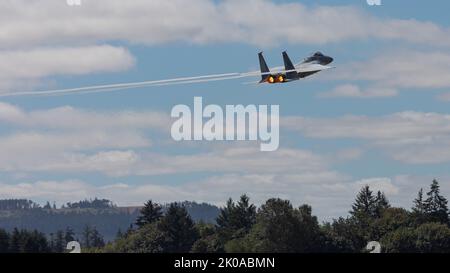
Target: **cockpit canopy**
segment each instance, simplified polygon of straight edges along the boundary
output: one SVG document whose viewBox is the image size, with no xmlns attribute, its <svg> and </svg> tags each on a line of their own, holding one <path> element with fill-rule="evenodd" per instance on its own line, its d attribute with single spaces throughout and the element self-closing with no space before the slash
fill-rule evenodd
<svg viewBox="0 0 450 273">
<path fill-rule="evenodd" d="M 321 52 L 317 52 L 312 55 L 315 57 L 323 57 L 324 56 Z"/>
<path fill-rule="evenodd" d="M 327 56 L 322 53 L 323 52 L 318 51 L 312 54 L 308 57 L 304 59 L 303 63 L 315 63 L 323 65 L 327 65 L 333 62 L 333 58 Z"/>
</svg>

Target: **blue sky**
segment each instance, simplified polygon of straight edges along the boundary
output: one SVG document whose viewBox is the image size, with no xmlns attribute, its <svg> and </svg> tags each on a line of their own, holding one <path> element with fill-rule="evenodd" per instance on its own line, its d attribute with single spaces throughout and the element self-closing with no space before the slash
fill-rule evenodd
<svg viewBox="0 0 450 273">
<path fill-rule="evenodd" d="M 7 1 L 2 4 L 5 15 L 1 17 L 3 32 L 0 36 L 0 90 L 7 92 L 69 88 L 93 85 L 163 79 L 220 73 L 252 71 L 258 69 L 257 53 L 263 50 L 270 66 L 282 65 L 281 52 L 285 50 L 297 61 L 318 50 L 334 57 L 336 69 L 324 72 L 302 81 L 284 85 L 249 85 L 246 78 L 228 81 L 156 87 L 84 95 L 3 97 L 0 102 L 0 147 L 3 151 L 0 161 L 0 198 L 21 197 L 40 201 L 49 200 L 61 203 L 95 196 L 109 198 L 121 205 L 138 205 L 149 199 L 164 202 L 187 199 L 222 204 L 227 198 L 246 193 L 259 204 L 269 197 L 289 198 L 296 205 L 309 202 L 322 220 L 345 215 L 360 187 L 366 184 L 385 192 L 395 205 L 409 207 L 418 190 L 437 178 L 441 181 L 443 192 L 450 196 L 450 115 L 448 108 L 450 101 L 450 23 L 445 13 L 450 7 L 449 1 L 404 1 L 384 0 L 381 7 L 369 7 L 364 0 L 344 1 L 227 1 L 193 0 L 188 5 L 182 1 L 120 1 L 84 0 L 82 7 L 69 7 L 62 1 L 43 0 L 31 3 L 24 1 Z M 280 150 L 263 154 L 256 143 L 208 143 L 172 142 L 169 131 L 172 121 L 168 115 L 175 104 L 192 105 L 194 96 L 202 96 L 205 104 L 279 104 L 281 117 Z"/>
</svg>

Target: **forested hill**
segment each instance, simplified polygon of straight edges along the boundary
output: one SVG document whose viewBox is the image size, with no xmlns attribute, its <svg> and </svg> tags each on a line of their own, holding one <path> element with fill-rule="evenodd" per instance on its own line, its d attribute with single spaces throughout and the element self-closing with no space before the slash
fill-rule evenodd
<svg viewBox="0 0 450 273">
<path fill-rule="evenodd" d="M 116 206 L 109 200 L 96 198 L 92 200 L 86 200 L 73 203 L 68 203 L 58 208 L 48 202 L 45 206 L 41 206 L 31 200 L 19 199 L 0 200 L 0 228 L 11 232 L 14 228 L 32 230 L 36 229 L 48 235 L 53 234 L 60 230 L 72 229 L 75 233 L 75 237 L 81 237 L 83 229 L 87 226 L 95 228 L 103 235 L 105 240 L 109 241 L 115 238 L 119 230 L 124 232 L 133 224 L 140 213 L 140 207 L 120 207 Z M 201 204 L 186 201 L 182 203 L 186 208 L 193 219 L 197 221 L 214 222 L 219 212 L 219 208 L 208 204 Z"/>
</svg>

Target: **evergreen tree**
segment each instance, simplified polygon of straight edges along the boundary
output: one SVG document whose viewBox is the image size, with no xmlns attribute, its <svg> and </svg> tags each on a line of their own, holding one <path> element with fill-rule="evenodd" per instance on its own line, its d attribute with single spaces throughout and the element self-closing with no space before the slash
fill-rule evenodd
<svg viewBox="0 0 450 273">
<path fill-rule="evenodd" d="M 273 199 L 269 199 L 258 211 L 256 224 L 252 228 L 250 232 L 245 238 L 231 241 L 226 244 L 226 252 L 262 252 L 291 253 L 312 252 L 319 251 L 321 244 L 319 236 L 320 231 L 318 222 L 316 217 L 312 216 L 310 207 L 306 205 L 302 206 L 298 209 L 294 209 L 289 200 Z"/>
<path fill-rule="evenodd" d="M 427 222 L 427 214 L 425 202 L 423 195 L 423 189 L 421 188 L 418 193 L 417 197 L 413 202 L 414 206 L 413 206 L 411 215 L 416 226 L 418 226 Z"/>
<path fill-rule="evenodd" d="M 367 184 L 361 189 L 356 198 L 355 202 L 352 206 L 352 211 L 350 211 L 351 217 L 350 222 L 353 229 L 352 233 L 354 238 L 350 241 L 355 242 L 355 246 L 361 248 L 365 247 L 361 244 L 367 244 L 368 241 L 379 240 L 378 234 L 380 234 L 380 232 L 374 224 L 380 217 L 384 207 L 388 205 L 387 199 L 380 193 L 379 201 L 376 195 L 375 197 Z"/>
<path fill-rule="evenodd" d="M 355 202 L 352 206 L 352 211 L 350 211 L 350 214 L 354 217 L 358 219 L 367 218 L 371 218 L 375 216 L 376 216 L 377 204 L 377 198 L 373 196 L 373 194 L 368 185 L 365 185 L 358 194 L 356 198 Z"/>
<path fill-rule="evenodd" d="M 55 238 L 54 233 L 50 233 L 49 236 L 49 246 L 51 250 L 54 250 L 55 248 Z"/>
<path fill-rule="evenodd" d="M 421 188 L 418 193 L 418 195 L 416 199 L 414 201 L 414 206 L 412 209 L 413 212 L 418 214 L 422 214 L 426 213 L 425 203 L 423 197 L 423 189 Z"/>
<path fill-rule="evenodd" d="M 46 237 L 43 233 L 39 232 L 36 229 L 32 232 L 22 231 L 21 234 L 22 239 L 23 243 L 23 247 L 21 250 L 22 253 L 47 253 L 51 251 L 51 250 L 48 245 L 48 242 Z"/>
<path fill-rule="evenodd" d="M 220 212 L 216 220 L 217 226 L 219 230 L 222 230 L 231 229 L 233 225 L 232 217 L 235 209 L 235 205 L 232 199 L 230 197 L 227 201 L 226 206 L 220 209 Z"/>
<path fill-rule="evenodd" d="M 116 240 L 117 240 L 121 239 L 125 237 L 121 229 L 119 228 L 116 234 Z"/>
<path fill-rule="evenodd" d="M 83 240 L 82 243 L 85 248 L 89 248 L 93 245 L 91 245 L 92 230 L 90 226 L 86 224 L 82 232 L 82 236 Z"/>
<path fill-rule="evenodd" d="M 16 228 L 14 228 L 12 233 L 10 237 L 9 250 L 10 253 L 19 253 L 21 250 L 21 238 L 20 231 Z"/>
<path fill-rule="evenodd" d="M 193 221 L 185 208 L 181 206 L 176 203 L 172 203 L 169 207 L 166 214 L 157 225 L 158 229 L 159 230 L 164 233 L 165 237 L 164 252 L 186 252 L 190 251 L 194 243 L 198 238 L 198 233 L 196 229 Z"/>
<path fill-rule="evenodd" d="M 66 243 L 73 241 L 77 241 L 75 239 L 75 234 L 73 230 L 69 227 L 67 227 L 65 231 L 65 234 L 64 239 Z"/>
<path fill-rule="evenodd" d="M 50 250 L 46 236 L 42 233 L 35 230 L 31 232 L 24 230 L 19 230 L 15 228 L 12 233 L 10 237 L 9 249 L 8 252 L 11 253 L 45 253 L 50 252 Z"/>
<path fill-rule="evenodd" d="M 237 220 L 238 226 L 237 224 L 236 228 L 242 229 L 244 233 L 248 233 L 248 232 L 252 227 L 255 223 L 256 219 L 256 207 L 252 204 L 249 203 L 249 197 L 246 195 L 242 195 L 235 209 L 235 213 L 237 214 Z"/>
<path fill-rule="evenodd" d="M 65 249 L 66 243 L 65 239 L 65 235 L 64 231 L 60 230 L 58 230 L 55 235 L 53 246 L 53 252 L 58 253 L 63 253 Z"/>
<path fill-rule="evenodd" d="M 157 204 L 152 202 L 152 200 L 150 200 L 145 203 L 144 207 L 139 211 L 141 215 L 137 218 L 136 223 L 136 224 L 139 228 L 144 226 L 144 225 L 152 223 L 158 221 L 162 216 L 163 215 L 161 206 Z"/>
<path fill-rule="evenodd" d="M 256 207 L 252 204 L 250 204 L 248 195 L 242 195 L 239 201 L 236 205 L 231 198 L 227 201 L 227 205 L 221 209 L 216 221 L 219 232 L 223 240 L 228 240 L 232 238 L 237 238 L 245 236 L 250 230 L 256 221 Z"/>
<path fill-rule="evenodd" d="M 103 237 L 94 226 L 91 230 L 90 236 L 90 240 L 89 241 L 91 245 L 89 246 L 92 247 L 99 248 L 104 246 L 105 244 Z"/>
<path fill-rule="evenodd" d="M 449 223 L 449 219 L 448 202 L 446 198 L 440 194 L 440 188 L 439 184 L 437 180 L 433 180 L 433 181 L 430 187 L 430 191 L 427 194 L 427 198 L 424 203 L 426 213 L 429 220 L 435 222 L 439 222 L 445 224 Z"/>
<path fill-rule="evenodd" d="M 133 224 L 130 224 L 125 233 L 125 237 L 126 237 L 132 234 L 134 230 L 133 228 Z"/>
<path fill-rule="evenodd" d="M 198 231 L 200 237 L 194 244 L 190 252 L 197 253 L 210 253 L 219 252 L 220 246 L 218 241 L 217 230 L 213 224 L 201 221 L 196 224 L 196 228 Z"/>
<path fill-rule="evenodd" d="M 47 201 L 45 206 L 42 208 L 47 209 L 51 209 L 51 206 L 49 201 Z"/>
<path fill-rule="evenodd" d="M 390 204 L 385 194 L 380 191 L 378 191 L 375 203 L 375 216 L 379 218 L 381 217 L 383 213 L 386 209 L 390 208 Z"/>
<path fill-rule="evenodd" d="M 0 230 L 0 253 L 7 253 L 9 249 L 9 246 L 10 236 L 5 230 L 1 229 Z"/>
</svg>

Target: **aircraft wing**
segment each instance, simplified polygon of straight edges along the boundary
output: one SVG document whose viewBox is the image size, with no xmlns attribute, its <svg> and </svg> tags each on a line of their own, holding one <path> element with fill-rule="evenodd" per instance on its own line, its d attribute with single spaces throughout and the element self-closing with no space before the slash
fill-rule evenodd
<svg viewBox="0 0 450 273">
<path fill-rule="evenodd" d="M 334 68 L 335 67 L 318 64 L 300 64 L 296 66 L 297 72 L 302 73 L 313 72 L 326 70 Z"/>
<path fill-rule="evenodd" d="M 335 68 L 335 67 L 317 64 L 299 64 L 295 66 L 295 69 L 290 70 L 286 70 L 282 67 L 275 67 L 270 69 L 270 72 L 261 73 L 260 71 L 256 71 L 244 73 L 239 74 L 244 77 L 247 76 L 252 76 L 269 75 L 273 74 L 282 73 L 296 72 L 301 73 L 316 72 Z"/>
</svg>

